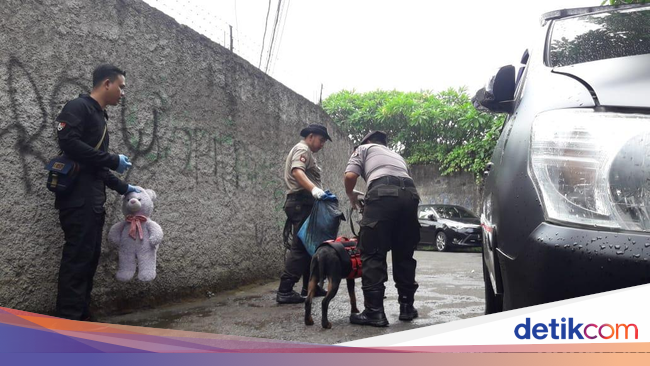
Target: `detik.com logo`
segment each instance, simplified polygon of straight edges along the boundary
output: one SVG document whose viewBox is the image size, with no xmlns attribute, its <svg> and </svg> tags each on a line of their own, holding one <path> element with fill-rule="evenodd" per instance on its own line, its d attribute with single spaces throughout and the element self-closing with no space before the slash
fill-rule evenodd
<svg viewBox="0 0 650 366">
<path fill-rule="evenodd" d="M 614 337 L 618 339 L 624 335 L 623 339 L 627 339 L 633 335 L 634 339 L 638 339 L 638 327 L 634 324 L 615 324 L 617 325 L 605 324 L 600 325 L 594 324 L 588 324 L 583 327 L 583 323 L 574 324 L 574 318 L 569 318 L 566 322 L 566 318 L 561 318 L 561 322 L 557 323 L 556 319 L 551 319 L 549 324 L 538 323 L 531 326 L 531 319 L 527 317 L 525 323 L 521 323 L 516 326 L 514 330 L 515 336 L 519 339 L 531 339 L 531 334 L 533 338 L 541 340 L 546 338 L 550 335 L 550 339 L 595 339 L 599 337 L 603 339 L 610 339 Z"/>
</svg>

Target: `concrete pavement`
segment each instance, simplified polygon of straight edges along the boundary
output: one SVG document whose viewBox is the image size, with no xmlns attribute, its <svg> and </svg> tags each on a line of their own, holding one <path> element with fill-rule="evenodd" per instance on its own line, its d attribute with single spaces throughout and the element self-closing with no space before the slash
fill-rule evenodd
<svg viewBox="0 0 650 366">
<path fill-rule="evenodd" d="M 278 283 L 277 279 L 218 294 L 211 298 L 200 301 L 185 302 L 124 315 L 99 318 L 99 322 L 149 327 L 285 340 L 324 344 L 333 344 L 457 320 L 482 315 L 484 310 L 483 298 L 484 294 L 481 266 L 481 254 L 461 252 L 446 253 L 417 251 L 415 257 L 418 261 L 416 278 L 420 285 L 415 301 L 420 317 L 411 322 L 398 321 L 399 309 L 396 290 L 390 272 L 386 290 L 385 310 L 391 326 L 384 328 L 377 328 L 351 325 L 348 320 L 350 310 L 349 297 L 343 281 L 336 297 L 330 303 L 329 318 L 334 328 L 327 330 L 320 328 L 320 297 L 315 300 L 313 308 L 314 326 L 305 326 L 303 322 L 304 304 L 278 305 L 275 301 L 275 293 Z M 356 280 L 356 289 L 359 309 L 364 309 L 360 280 Z M 389 259 L 389 273 L 391 268 Z"/>
</svg>

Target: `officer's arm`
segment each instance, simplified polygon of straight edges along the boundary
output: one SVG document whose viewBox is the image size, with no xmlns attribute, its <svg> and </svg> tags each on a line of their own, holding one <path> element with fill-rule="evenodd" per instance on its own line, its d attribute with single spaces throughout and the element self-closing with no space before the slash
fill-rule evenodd
<svg viewBox="0 0 650 366">
<path fill-rule="evenodd" d="M 58 128 L 58 138 L 59 146 L 64 153 L 72 159 L 80 163 L 89 165 L 109 168 L 114 170 L 119 166 L 119 156 L 95 149 L 81 140 L 84 130 L 84 123 L 87 113 L 84 106 L 77 103 L 68 103 L 56 119 Z"/>
<path fill-rule="evenodd" d="M 309 179 L 301 168 L 293 168 L 292 171 L 292 175 L 300 185 L 302 187 L 309 192 L 311 192 L 314 187 L 316 187 Z"/>
<path fill-rule="evenodd" d="M 98 150 L 81 141 L 81 133 L 74 128 L 65 126 L 71 130 L 66 134 L 62 136 L 61 132 L 59 132 L 59 146 L 64 153 L 72 159 L 80 163 L 100 167 L 106 167 L 115 170 L 119 164 L 119 156 Z"/>
<path fill-rule="evenodd" d="M 108 171 L 105 171 L 104 181 L 106 186 L 111 189 L 122 195 L 126 194 L 128 188 L 128 184 L 116 177 L 115 175 Z"/>
<path fill-rule="evenodd" d="M 109 168 L 115 170 L 119 164 L 119 157 L 120 156 L 97 150 L 78 139 L 59 139 L 59 146 L 64 153 L 72 159 L 80 163 L 90 165 Z"/>
<path fill-rule="evenodd" d="M 354 188 L 356 185 L 359 175 L 353 172 L 349 171 L 345 173 L 344 182 L 346 193 L 349 196 L 353 195 Z"/>
</svg>

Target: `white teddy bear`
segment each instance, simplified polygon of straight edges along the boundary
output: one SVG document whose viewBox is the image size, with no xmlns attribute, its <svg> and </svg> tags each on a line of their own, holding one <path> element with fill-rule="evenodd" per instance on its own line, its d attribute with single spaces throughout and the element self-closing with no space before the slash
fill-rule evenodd
<svg viewBox="0 0 650 366">
<path fill-rule="evenodd" d="M 139 269 L 137 278 L 142 281 L 152 281 L 156 276 L 156 252 L 163 238 L 163 232 L 161 226 L 150 219 L 154 206 L 153 202 L 156 198 L 156 194 L 153 190 L 137 187 L 141 193 L 133 192 L 129 193 L 123 197 L 122 212 L 126 216 L 126 220 L 113 225 L 109 232 L 108 237 L 111 242 L 119 247 L 119 267 L 116 276 L 117 280 L 125 282 L 132 279 L 136 270 L 136 264 Z"/>
</svg>

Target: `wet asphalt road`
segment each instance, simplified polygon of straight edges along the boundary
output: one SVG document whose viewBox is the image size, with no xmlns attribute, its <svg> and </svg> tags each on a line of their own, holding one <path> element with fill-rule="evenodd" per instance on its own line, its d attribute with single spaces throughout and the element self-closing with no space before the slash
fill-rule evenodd
<svg viewBox="0 0 650 366">
<path fill-rule="evenodd" d="M 274 301 L 278 280 L 274 279 L 268 283 L 258 284 L 219 294 L 206 300 L 189 302 L 123 315 L 98 318 L 99 322 L 118 324 L 190 331 L 325 344 L 333 344 L 457 320 L 482 315 L 484 310 L 483 300 L 484 290 L 481 267 L 481 253 L 458 252 L 446 253 L 417 251 L 415 257 L 418 262 L 416 278 L 420 285 L 415 301 L 420 317 L 411 322 L 398 321 L 399 309 L 389 260 L 389 279 L 386 293 L 385 310 L 391 326 L 384 328 L 351 325 L 348 320 L 350 310 L 349 297 L 343 280 L 337 296 L 330 302 L 329 319 L 334 327 L 330 331 L 320 327 L 320 298 L 315 299 L 313 313 L 315 325 L 307 326 L 303 324 L 304 304 L 279 305 Z M 363 300 L 360 279 L 356 280 L 356 291 L 359 309 L 363 310 Z"/>
</svg>

